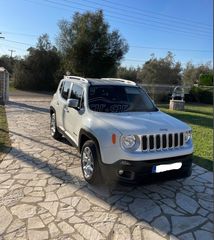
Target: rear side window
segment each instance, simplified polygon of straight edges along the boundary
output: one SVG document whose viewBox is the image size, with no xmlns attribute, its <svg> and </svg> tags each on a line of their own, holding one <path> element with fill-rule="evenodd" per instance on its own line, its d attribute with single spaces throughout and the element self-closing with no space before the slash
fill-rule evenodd
<svg viewBox="0 0 214 240">
<path fill-rule="evenodd" d="M 79 101 L 79 107 L 82 108 L 84 104 L 83 95 L 83 88 L 80 86 L 76 84 L 73 84 L 73 86 L 71 92 L 70 98 L 74 99 L 78 99 Z"/>
<path fill-rule="evenodd" d="M 61 95 L 63 99 L 64 98 L 66 101 L 68 98 L 69 92 L 71 84 L 71 82 L 65 81 L 62 87 Z"/>
<path fill-rule="evenodd" d="M 62 81 L 59 88 L 60 95 L 62 93 L 63 85 L 64 85 L 64 81 Z"/>
</svg>

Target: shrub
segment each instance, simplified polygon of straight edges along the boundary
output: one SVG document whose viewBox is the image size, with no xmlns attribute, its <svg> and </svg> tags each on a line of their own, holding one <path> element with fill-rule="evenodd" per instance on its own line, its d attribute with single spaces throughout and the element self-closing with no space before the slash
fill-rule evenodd
<svg viewBox="0 0 214 240">
<path fill-rule="evenodd" d="M 204 86 L 212 86 L 213 84 L 213 75 L 208 73 L 209 74 L 201 74 L 199 80 L 199 85 Z"/>
<path fill-rule="evenodd" d="M 192 101 L 197 102 L 209 104 L 213 104 L 213 90 L 212 86 L 211 88 L 195 87 L 194 85 L 190 91 L 190 96 L 189 96 Z"/>
</svg>

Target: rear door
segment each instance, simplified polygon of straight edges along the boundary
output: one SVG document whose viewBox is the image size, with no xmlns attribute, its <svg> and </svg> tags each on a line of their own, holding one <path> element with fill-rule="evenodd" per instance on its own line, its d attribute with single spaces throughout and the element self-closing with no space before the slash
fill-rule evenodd
<svg viewBox="0 0 214 240">
<path fill-rule="evenodd" d="M 70 93 L 71 83 L 70 81 L 65 81 L 67 80 L 63 81 L 63 84 L 60 90 L 61 90 L 59 96 L 60 94 L 59 98 L 58 105 L 57 124 L 59 128 L 60 127 L 63 131 L 64 129 L 64 119 L 65 109 L 67 105 L 67 100 L 69 96 Z"/>
</svg>

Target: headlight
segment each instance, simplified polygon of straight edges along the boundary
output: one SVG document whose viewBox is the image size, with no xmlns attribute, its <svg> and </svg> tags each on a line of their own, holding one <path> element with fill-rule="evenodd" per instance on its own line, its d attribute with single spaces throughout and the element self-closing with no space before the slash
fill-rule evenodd
<svg viewBox="0 0 214 240">
<path fill-rule="evenodd" d="M 192 132 L 190 129 L 188 132 L 187 130 L 184 134 L 184 140 L 186 144 L 192 137 Z"/>
<path fill-rule="evenodd" d="M 121 141 L 122 146 L 125 150 L 129 150 L 132 151 L 136 150 L 139 146 L 140 141 L 138 136 L 134 135 L 125 135 L 127 136 L 122 136 Z"/>
</svg>

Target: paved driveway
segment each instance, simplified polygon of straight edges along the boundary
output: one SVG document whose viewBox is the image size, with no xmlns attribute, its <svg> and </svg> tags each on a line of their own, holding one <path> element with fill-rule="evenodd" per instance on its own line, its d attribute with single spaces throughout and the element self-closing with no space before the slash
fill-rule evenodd
<svg viewBox="0 0 214 240">
<path fill-rule="evenodd" d="M 91 187 L 83 180 L 80 168 L 79 155 L 76 150 L 66 142 L 60 142 L 51 138 L 49 132 L 49 115 L 48 111 L 50 98 L 40 95 L 24 97 L 20 96 L 13 96 L 6 108 L 12 145 L 12 149 L 1 162 L 0 169 L 0 239 L 74 239 L 78 240 L 87 239 L 97 239 L 122 240 L 129 239 L 138 240 L 143 239 L 147 240 L 164 239 L 193 239 L 204 240 L 213 239 L 213 178 L 212 173 L 194 165 L 192 177 L 184 180 L 172 180 L 167 182 L 157 183 L 151 185 L 131 186 L 118 185 L 109 187 L 104 186 L 96 187 Z"/>
</svg>

